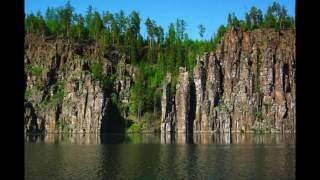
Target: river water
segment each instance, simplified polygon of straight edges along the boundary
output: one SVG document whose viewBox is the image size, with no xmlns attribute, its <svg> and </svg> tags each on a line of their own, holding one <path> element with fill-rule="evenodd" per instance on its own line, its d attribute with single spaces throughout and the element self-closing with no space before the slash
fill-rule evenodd
<svg viewBox="0 0 320 180">
<path fill-rule="evenodd" d="M 152 134 L 102 135 L 67 135 L 49 134 L 47 135 L 25 135 L 25 179 L 35 180 L 40 179 L 118 179 L 162 179 L 166 180 L 173 179 L 254 179 L 295 179 L 295 134 L 197 134 L 187 137 L 181 134 L 169 135 Z"/>
</svg>

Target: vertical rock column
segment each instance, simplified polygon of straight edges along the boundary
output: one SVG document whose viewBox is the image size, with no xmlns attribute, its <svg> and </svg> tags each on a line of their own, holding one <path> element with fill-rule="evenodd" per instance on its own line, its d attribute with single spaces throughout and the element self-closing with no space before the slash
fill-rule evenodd
<svg viewBox="0 0 320 180">
<path fill-rule="evenodd" d="M 194 130 L 197 131 L 201 131 L 207 128 L 207 119 L 203 118 L 202 114 L 204 97 L 205 85 L 205 75 L 206 75 L 204 67 L 205 65 L 205 61 L 207 61 L 207 56 L 205 55 L 204 57 L 198 58 L 197 63 L 197 64 L 194 69 L 193 76 L 194 74 L 194 79 L 193 79 L 195 87 L 196 104 L 195 111 Z"/>
<path fill-rule="evenodd" d="M 179 75 L 177 84 L 176 89 L 175 103 L 176 105 L 176 132 L 180 133 L 186 133 L 189 121 L 189 116 L 188 118 L 190 107 L 190 89 L 189 74 L 186 70 L 186 68 L 180 68 L 179 71 Z"/>
</svg>

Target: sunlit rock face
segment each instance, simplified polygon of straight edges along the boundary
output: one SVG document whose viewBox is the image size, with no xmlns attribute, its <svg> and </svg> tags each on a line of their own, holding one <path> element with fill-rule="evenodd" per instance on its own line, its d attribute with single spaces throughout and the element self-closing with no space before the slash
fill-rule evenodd
<svg viewBox="0 0 320 180">
<path fill-rule="evenodd" d="M 188 73 L 183 68 L 180 72 L 175 96 L 177 131 L 182 132 L 186 132 L 185 124 L 193 124 L 191 129 L 195 132 L 295 132 L 296 125 L 295 104 L 296 106 L 295 77 L 296 58 L 295 49 L 295 31 L 291 30 L 287 30 L 278 32 L 272 29 L 257 29 L 249 32 L 233 29 L 225 34 L 220 44 L 215 52 L 206 53 L 197 59 L 197 63 L 193 70 L 193 79 L 189 80 L 186 77 Z M 194 85 L 195 103 L 191 99 L 193 91 L 189 89 Z M 186 111 L 195 110 L 194 117 L 190 116 Z"/>
<path fill-rule="evenodd" d="M 28 33 L 25 39 L 25 78 L 26 82 L 25 86 L 26 90 L 25 99 L 25 132 L 36 133 L 42 132 L 55 133 L 59 132 L 76 133 L 99 133 L 102 128 L 103 121 L 109 121 L 105 119 L 111 117 L 107 114 L 110 107 L 111 91 L 119 94 L 119 100 L 124 104 L 128 104 L 129 92 L 130 87 L 134 73 L 134 68 L 126 62 L 126 57 L 122 57 L 116 52 L 106 54 L 96 43 L 83 42 L 85 43 L 77 42 L 70 43 L 63 39 L 46 40 Z M 103 84 L 95 78 L 91 70 L 93 66 L 96 62 L 101 62 L 101 75 L 107 77 L 112 75 L 116 75 L 114 83 L 110 85 L 111 90 L 107 90 L 103 88 Z M 123 113 L 124 117 L 127 114 Z"/>
<path fill-rule="evenodd" d="M 218 104 L 222 96 L 222 77 L 220 63 L 215 54 L 213 53 L 205 53 L 203 56 L 197 59 L 197 64 L 194 69 L 193 74 L 194 72 L 193 80 L 195 85 L 196 103 L 196 108 L 194 124 L 193 130 L 196 132 L 204 132 L 216 130 L 222 122 L 217 121 L 215 109 L 214 109 Z"/>
<path fill-rule="evenodd" d="M 190 109 L 190 87 L 189 74 L 184 67 L 179 69 L 179 74 L 178 81 L 176 87 L 175 105 L 176 109 L 176 127 L 175 131 L 179 133 L 182 132 L 187 132 L 187 128 L 189 121 L 190 123 L 188 114 Z"/>
</svg>

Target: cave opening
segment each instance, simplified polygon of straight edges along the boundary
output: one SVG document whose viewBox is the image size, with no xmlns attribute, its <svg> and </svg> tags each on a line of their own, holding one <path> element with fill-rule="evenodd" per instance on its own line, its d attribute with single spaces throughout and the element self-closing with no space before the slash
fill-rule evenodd
<svg viewBox="0 0 320 180">
<path fill-rule="evenodd" d="M 101 125 L 100 132 L 101 134 L 106 133 L 124 133 L 125 131 L 125 118 L 122 117 L 120 112 L 117 106 L 114 102 L 112 102 L 111 98 L 105 98 L 104 102 L 103 113 L 104 114 L 101 121 Z"/>
</svg>

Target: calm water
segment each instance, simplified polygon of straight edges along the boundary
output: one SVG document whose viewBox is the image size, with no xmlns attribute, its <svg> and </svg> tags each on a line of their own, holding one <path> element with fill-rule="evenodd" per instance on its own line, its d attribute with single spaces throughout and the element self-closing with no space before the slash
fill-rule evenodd
<svg viewBox="0 0 320 180">
<path fill-rule="evenodd" d="M 252 179 L 295 179 L 295 134 L 273 134 L 259 135 L 251 134 L 247 135 L 235 134 L 197 134 L 187 138 L 183 135 L 165 136 L 149 134 L 139 135 L 106 135 L 102 136 L 90 135 L 56 135 L 51 134 L 44 136 L 25 136 L 25 179 L 32 179 L 150 179 Z"/>
</svg>

